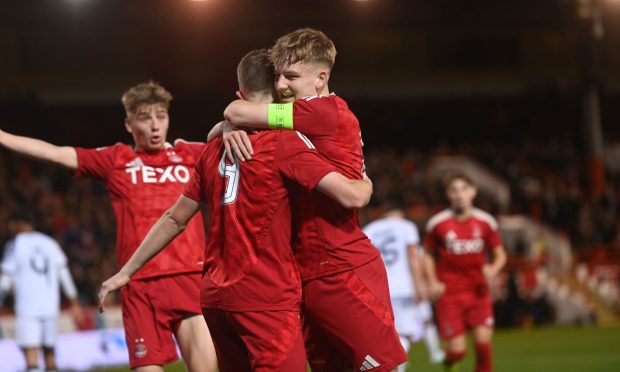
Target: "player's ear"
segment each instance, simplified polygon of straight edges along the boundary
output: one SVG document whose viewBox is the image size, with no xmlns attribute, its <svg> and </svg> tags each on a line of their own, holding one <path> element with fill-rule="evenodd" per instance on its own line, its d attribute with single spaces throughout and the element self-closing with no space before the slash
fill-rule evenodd
<svg viewBox="0 0 620 372">
<path fill-rule="evenodd" d="M 316 81 L 315 87 L 317 91 L 317 92 L 321 92 L 326 85 L 327 85 L 329 77 L 329 70 L 325 68 L 320 68 L 322 69 L 319 69 Z"/>
<path fill-rule="evenodd" d="M 127 117 L 126 116 L 124 123 L 126 130 L 129 133 L 133 133 L 133 131 L 131 125 L 131 119 L 130 119 Z"/>
<path fill-rule="evenodd" d="M 242 100 L 246 100 L 246 99 L 243 95 L 243 93 L 239 90 L 238 89 L 235 93 L 238 98 Z"/>
</svg>

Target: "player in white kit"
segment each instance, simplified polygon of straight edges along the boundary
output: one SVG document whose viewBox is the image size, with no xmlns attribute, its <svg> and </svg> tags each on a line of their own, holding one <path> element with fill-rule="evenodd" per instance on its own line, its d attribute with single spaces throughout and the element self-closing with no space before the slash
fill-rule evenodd
<svg viewBox="0 0 620 372">
<path fill-rule="evenodd" d="M 38 371 L 38 349 L 43 348 L 46 371 L 56 371 L 56 366 L 54 348 L 57 336 L 60 301 L 59 284 L 70 301 L 74 317 L 79 320 L 83 314 L 77 298 L 77 292 L 67 265 L 67 259 L 57 242 L 45 234 L 35 231 L 30 216 L 22 212 L 17 212 L 9 218 L 9 229 L 14 236 L 6 245 L 0 273 L 0 305 L 13 284 L 16 319 L 16 342 L 22 348 L 26 361 L 27 371 Z"/>
<path fill-rule="evenodd" d="M 437 330 L 433 322 L 432 308 L 426 294 L 426 288 L 422 273 L 422 257 L 425 251 L 419 246 L 420 240 L 418 230 L 415 224 L 404 217 L 403 211 L 397 208 L 388 207 L 383 218 L 375 220 L 362 229 L 380 251 L 387 270 L 389 287 L 396 328 L 403 346 L 408 351 L 411 344 L 423 338 L 426 344 L 432 363 L 438 363 L 443 360 L 444 354 L 440 346 Z M 399 366 L 399 371 L 405 371 L 406 365 Z"/>
</svg>

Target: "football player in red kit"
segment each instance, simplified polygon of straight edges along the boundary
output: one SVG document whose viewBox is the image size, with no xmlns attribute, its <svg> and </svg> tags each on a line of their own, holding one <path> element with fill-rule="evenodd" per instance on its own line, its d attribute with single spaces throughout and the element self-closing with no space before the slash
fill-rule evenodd
<svg viewBox="0 0 620 372">
<path fill-rule="evenodd" d="M 205 143 L 194 143 L 177 140 L 173 145 L 166 142 L 169 123 L 168 110 L 172 95 L 159 84 L 148 82 L 131 87 L 121 98 L 126 111 L 125 128 L 133 137 L 133 145 L 118 143 L 112 146 L 93 149 L 53 145 L 37 139 L 14 135 L 0 131 L 0 144 L 13 151 L 75 170 L 77 175 L 97 178 L 105 183 L 115 214 L 117 223 L 116 256 L 120 265 L 125 264 L 151 227 L 168 207 L 175 202 L 190 180 L 195 163 Z M 131 368 L 141 372 L 163 372 L 163 365 L 178 360 L 173 333 L 178 343 L 183 357 L 190 371 L 216 371 L 215 351 L 198 302 L 202 265 L 202 248 L 204 240 L 204 229 L 200 217 L 190 220 L 185 232 L 160 255 L 139 271 L 121 292 L 123 320 Z"/>
<path fill-rule="evenodd" d="M 316 189 L 346 208 L 356 208 L 367 204 L 373 189 L 369 180 L 350 180 L 335 171 L 334 167 L 321 157 L 310 140 L 300 133 L 292 131 L 262 131 L 248 136 L 255 150 L 251 162 L 227 161 L 221 137 L 207 143 L 197 165 L 192 181 L 177 203 L 155 225 L 136 253 L 118 274 L 104 283 L 100 295 L 101 300 L 110 291 L 123 285 L 135 271 L 158 252 L 181 231 L 187 220 L 198 211 L 201 204 L 208 205 L 211 216 L 205 251 L 205 266 L 200 299 L 204 315 L 212 332 L 221 371 L 306 371 L 306 358 L 299 315 L 301 296 L 301 282 L 291 248 L 291 207 L 289 201 L 290 194 L 301 186 L 307 190 Z M 272 70 L 266 50 L 258 50 L 245 56 L 238 69 L 240 90 L 244 97 L 254 102 L 272 102 Z M 259 76 L 266 76 L 259 92 L 247 90 Z M 264 67 L 264 75 L 250 68 L 257 64 Z"/>
<path fill-rule="evenodd" d="M 424 245 L 429 254 L 425 256 L 425 265 L 431 296 L 436 299 L 436 313 L 438 320 L 440 334 L 444 340 L 446 351 L 445 362 L 448 370 L 456 370 L 466 351 L 465 331 L 471 328 L 476 350 L 476 372 L 492 372 L 491 342 L 494 323 L 492 301 L 489 291 L 488 280 L 496 276 L 506 262 L 506 254 L 499 234 L 496 220 L 489 214 L 472 206 L 477 190 L 472 180 L 467 174 L 457 173 L 448 177 L 445 185 L 450 207 L 430 218 L 427 224 Z M 487 257 L 490 253 L 492 260 L 487 263 Z"/>
<path fill-rule="evenodd" d="M 357 211 L 344 208 L 320 193 L 300 191 L 293 194 L 293 245 L 296 261 L 303 283 L 303 298 L 302 311 L 305 342 L 312 371 L 341 370 L 348 367 L 357 370 L 388 371 L 405 362 L 407 358 L 395 329 L 385 269 L 378 250 L 372 245 L 359 226 Z M 361 134 L 358 121 L 343 99 L 329 91 L 328 82 L 335 59 L 336 51 L 333 43 L 323 32 L 303 27 L 279 38 L 271 49 L 271 58 L 275 68 L 276 78 L 275 85 L 280 104 L 264 104 L 239 100 L 233 102 L 226 108 L 224 116 L 233 126 L 297 130 L 307 135 L 319 151 L 345 176 L 354 179 L 362 179 L 364 170 Z M 244 154 L 251 153 L 251 149 L 237 154 L 247 158 Z M 233 141 L 233 146 L 244 146 Z"/>
</svg>

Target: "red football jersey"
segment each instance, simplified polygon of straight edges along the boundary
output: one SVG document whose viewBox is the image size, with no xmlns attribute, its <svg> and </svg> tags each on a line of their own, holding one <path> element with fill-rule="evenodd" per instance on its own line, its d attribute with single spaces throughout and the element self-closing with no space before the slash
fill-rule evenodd
<svg viewBox="0 0 620 372">
<path fill-rule="evenodd" d="M 379 252 L 370 242 L 359 226 L 357 210 L 347 209 L 319 192 L 296 192 L 293 199 L 294 225 L 294 235 L 293 244 L 297 263 L 302 280 L 307 280 L 353 269 L 366 263 L 378 256 Z M 364 165 L 361 134 L 358 121 L 344 100 L 332 93 L 328 96 L 303 98 L 294 101 L 293 110 L 294 129 L 308 135 L 321 154 L 328 158 L 331 163 L 335 165 L 339 172 L 351 179 L 361 179 Z"/>
<path fill-rule="evenodd" d="M 487 287 L 482 268 L 486 261 L 488 252 L 502 244 L 496 220 L 489 214 L 474 207 L 470 217 L 462 221 L 458 220 L 449 208 L 435 215 L 428 221 L 424 241 L 425 249 L 435 256 L 437 276 L 439 280 L 446 284 L 446 294 L 453 294 L 465 291 L 486 291 Z"/>
<path fill-rule="evenodd" d="M 137 152 L 127 145 L 121 144 L 95 149 L 75 148 L 78 158 L 77 176 L 93 176 L 105 182 L 115 214 L 117 223 L 116 254 L 119 264 L 124 265 L 162 214 L 178 200 L 190 179 L 194 165 L 205 143 L 193 143 L 177 140 L 174 147 L 168 144 L 164 150 L 151 153 Z M 204 244 L 204 227 L 202 218 L 196 217 L 191 220 L 185 231 L 166 247 L 163 251 L 144 266 L 133 278 L 137 279 L 189 272 L 202 272 L 202 248 Z"/>
<path fill-rule="evenodd" d="M 288 190 L 299 187 L 294 182 L 309 190 L 313 189 L 321 179 L 336 169 L 322 158 L 308 139 L 298 132 L 275 131 L 265 131 L 250 135 L 255 154 L 250 161 L 229 164 L 224 155 L 221 137 L 208 143 L 196 166 L 194 175 L 184 194 L 191 199 L 207 203 L 211 214 L 211 224 L 207 236 L 204 260 L 204 275 L 201 288 L 201 306 L 236 311 L 287 310 L 299 310 L 301 287 L 291 248 L 291 212 Z"/>
</svg>

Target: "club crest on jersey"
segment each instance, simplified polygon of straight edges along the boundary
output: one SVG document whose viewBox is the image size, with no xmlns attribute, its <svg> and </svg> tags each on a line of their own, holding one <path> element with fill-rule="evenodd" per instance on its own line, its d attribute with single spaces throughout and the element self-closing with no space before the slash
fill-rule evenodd
<svg viewBox="0 0 620 372">
<path fill-rule="evenodd" d="M 175 153 L 174 151 L 171 151 L 167 152 L 168 159 L 172 162 L 177 163 L 181 163 L 183 160 L 183 158 Z"/>
</svg>

